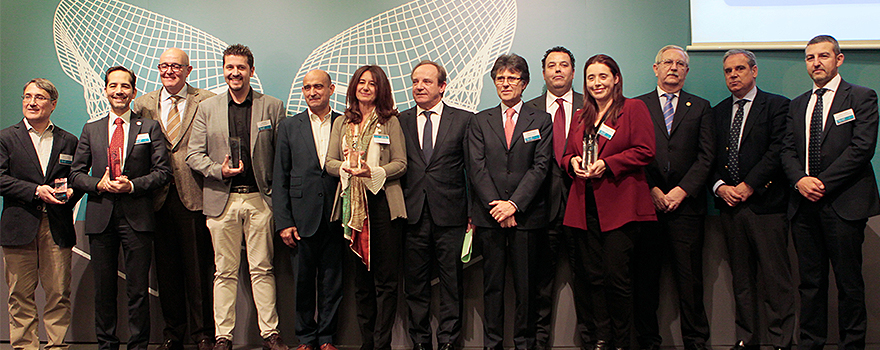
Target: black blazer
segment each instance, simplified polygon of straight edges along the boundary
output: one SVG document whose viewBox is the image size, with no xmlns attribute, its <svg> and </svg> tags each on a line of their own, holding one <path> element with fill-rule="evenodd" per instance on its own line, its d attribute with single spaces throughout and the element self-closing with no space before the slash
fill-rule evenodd
<svg viewBox="0 0 880 350">
<path fill-rule="evenodd" d="M 468 199 L 466 166 L 468 162 L 468 128 L 473 117 L 472 113 L 444 104 L 432 155 L 430 162 L 426 164 L 420 143 L 421 136 L 418 132 L 417 123 L 416 107 L 403 111 L 399 117 L 400 124 L 406 141 L 407 171 L 401 181 L 409 224 L 415 224 L 419 221 L 424 205 L 428 205 L 434 223 L 439 226 L 459 226 L 467 224 L 468 214 Z"/>
<path fill-rule="evenodd" d="M 553 220 L 562 215 L 564 215 L 567 198 L 572 182 L 572 178 L 565 170 L 559 166 L 555 160 L 556 156 L 551 143 L 551 151 L 554 158 L 551 158 L 549 175 L 547 181 L 549 181 L 549 191 L 548 195 L 549 199 L 549 219 Z M 568 137 L 570 137 L 572 132 L 577 128 L 578 122 L 575 117 L 575 112 L 583 107 L 583 95 L 573 91 L 572 104 L 572 117 L 569 128 Z M 525 103 L 528 106 L 541 111 L 546 111 L 546 98 L 547 92 Z"/>
<path fill-rule="evenodd" d="M 77 241 L 74 227 L 73 208 L 82 196 L 83 191 L 75 191 L 73 196 L 63 205 L 48 204 L 35 197 L 36 188 L 40 185 L 54 186 L 54 179 L 69 177 L 72 157 L 76 148 L 77 140 L 75 136 L 55 125 L 53 131 L 53 144 L 45 176 L 43 175 L 37 154 L 24 122 L 20 122 L 0 131 L 0 195 L 4 196 L 2 217 L 0 215 L 0 246 L 19 246 L 30 243 L 36 238 L 42 216 L 43 207 L 46 209 L 51 233 L 56 244 L 61 247 L 73 247 Z M 62 160 L 61 154 L 67 160 Z"/>
<path fill-rule="evenodd" d="M 756 214 L 785 213 L 788 201 L 788 192 L 787 180 L 782 169 L 780 154 L 786 129 L 785 119 L 789 109 L 789 99 L 779 95 L 768 93 L 758 89 L 742 129 L 742 135 L 739 147 L 738 163 L 741 181 L 746 183 L 754 190 L 754 194 L 745 201 Z M 714 172 L 708 183 L 710 190 L 719 179 L 728 185 L 735 186 L 727 167 L 728 157 L 729 136 L 734 108 L 732 97 L 728 97 L 713 108 L 714 117 L 715 147 L 717 151 L 714 164 Z M 729 206 L 720 198 L 715 195 L 716 208 L 726 208 Z"/>
<path fill-rule="evenodd" d="M 168 183 L 172 175 L 164 135 L 158 122 L 132 113 L 122 174 L 127 176 L 134 188 L 134 192 L 129 194 L 97 193 L 97 186 L 108 164 L 107 150 L 109 146 L 108 116 L 84 125 L 73 161 L 70 178 L 73 188 L 88 193 L 85 223 L 85 234 L 102 233 L 106 228 L 116 204 L 121 205 L 124 215 L 132 229 L 141 232 L 151 232 L 155 230 L 155 218 L 153 212 L 153 191 Z M 138 134 L 148 134 L 151 142 L 136 144 Z"/>
<path fill-rule="evenodd" d="M 880 199 L 871 162 L 877 141 L 878 127 L 878 102 L 876 92 L 868 88 L 850 84 L 842 80 L 829 108 L 829 113 L 823 130 L 821 150 L 821 173 L 812 175 L 819 179 L 825 185 L 825 195 L 819 202 L 830 203 L 835 212 L 842 218 L 848 220 L 861 220 L 880 213 Z M 786 175 L 792 185 L 806 175 L 805 155 L 806 147 L 806 110 L 812 91 L 808 91 L 792 100 L 787 120 L 788 127 L 781 156 Z M 793 217 L 802 201 L 808 201 L 792 188 L 788 210 L 789 218 Z M 856 120 L 839 125 L 835 124 L 833 114 L 852 109 Z"/>
<path fill-rule="evenodd" d="M 273 212 L 276 231 L 295 226 L 300 237 L 312 237 L 319 229 L 322 222 L 329 222 L 335 200 L 334 196 L 339 181 L 338 177 L 330 176 L 321 165 L 315 145 L 308 109 L 289 118 L 283 119 L 277 125 L 275 160 L 273 175 Z M 334 111 L 331 115 L 330 125 L 341 115 Z"/>
<path fill-rule="evenodd" d="M 475 116 L 470 128 L 469 138 L 470 166 L 469 173 L 473 190 L 471 215 L 473 224 L 480 227 L 501 228 L 489 213 L 491 207 L 489 203 L 494 200 L 511 200 L 519 207 L 515 217 L 519 229 L 525 230 L 546 228 L 548 224 L 547 191 L 545 181 L 552 158 L 552 120 L 546 112 L 523 105 L 514 130 L 510 149 L 507 148 L 500 105 L 480 112 Z M 523 133 L 537 129 L 541 139 L 526 143 Z"/>
<path fill-rule="evenodd" d="M 712 110 L 708 101 L 681 90 L 671 129 L 671 133 L 667 132 L 660 102 L 656 89 L 636 98 L 645 102 L 650 112 L 655 129 L 656 151 L 654 160 L 645 168 L 649 187 L 659 187 L 664 193 L 679 185 L 688 195 L 675 212 L 688 215 L 701 215 L 707 212 L 705 185 L 710 173 L 714 152 L 714 137 L 712 121 Z"/>
</svg>

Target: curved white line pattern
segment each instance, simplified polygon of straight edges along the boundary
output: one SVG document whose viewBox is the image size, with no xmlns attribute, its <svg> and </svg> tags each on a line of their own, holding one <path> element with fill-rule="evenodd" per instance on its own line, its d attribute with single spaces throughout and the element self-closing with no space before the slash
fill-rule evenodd
<svg viewBox="0 0 880 350">
<path fill-rule="evenodd" d="M 194 86 L 216 91 L 225 89 L 222 66 L 222 52 L 228 45 L 221 40 L 195 27 L 171 18 L 117 0 L 61 0 L 54 15 L 53 28 L 54 41 L 59 62 L 64 72 L 84 87 L 84 95 L 90 120 L 100 118 L 108 113 L 109 106 L 103 91 L 103 72 L 111 66 L 122 65 L 130 69 L 138 76 L 138 91 L 148 92 L 162 88 L 157 67 L 160 55 L 166 48 L 179 47 L 188 53 L 193 70 L 187 80 Z M 256 75 L 250 80 L 254 90 L 263 91 L 259 79 Z"/>
<path fill-rule="evenodd" d="M 308 108 L 301 93 L 302 79 L 307 72 L 313 69 L 322 69 L 328 72 L 337 86 L 335 94 L 331 98 L 331 107 L 339 112 L 345 109 L 345 95 L 350 77 L 358 67 L 367 64 L 379 64 L 390 78 L 397 109 L 401 110 L 409 108 L 413 102 L 409 88 L 411 84 L 409 77 L 412 67 L 423 59 L 435 60 L 448 70 L 448 85 L 444 97 L 446 103 L 470 110 L 475 110 L 479 103 L 483 75 L 488 72 L 497 56 L 509 52 L 516 28 L 517 9 L 515 0 L 415 0 L 361 22 L 338 34 L 314 50 L 300 67 L 292 84 L 288 102 L 288 116 Z"/>
</svg>

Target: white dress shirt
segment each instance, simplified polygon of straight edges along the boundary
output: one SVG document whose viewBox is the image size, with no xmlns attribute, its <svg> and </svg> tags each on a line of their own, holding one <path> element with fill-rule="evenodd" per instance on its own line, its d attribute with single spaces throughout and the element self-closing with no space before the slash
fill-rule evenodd
<svg viewBox="0 0 880 350">
<path fill-rule="evenodd" d="M 661 112 L 664 107 L 666 103 L 667 98 L 663 95 L 667 93 L 662 88 L 658 86 L 657 88 L 657 92 L 660 102 Z M 680 99 L 680 95 L 681 91 L 673 93 L 674 96 L 672 105 L 673 109 L 673 115 L 677 110 L 677 105 Z"/>
<path fill-rule="evenodd" d="M 507 119 L 507 115 L 506 113 L 509 108 L 513 108 L 515 112 L 512 118 L 515 126 L 518 121 L 518 118 L 520 114 L 521 107 L 523 106 L 523 101 L 521 100 L 512 107 L 508 107 L 502 102 L 500 106 L 501 112 L 502 126 L 506 125 Z M 516 138 L 516 135 L 512 136 Z"/>
<path fill-rule="evenodd" d="M 329 141 L 331 130 L 331 122 L 332 108 L 327 114 L 323 116 L 323 120 L 309 109 L 309 116 L 311 127 L 313 137 L 317 153 L 317 155 L 322 169 L 324 166 L 328 149 Z"/>
<path fill-rule="evenodd" d="M 25 117 L 23 120 L 34 147 L 37 154 L 42 173 L 45 177 L 53 145 L 54 138 L 53 133 L 54 125 L 50 120 L 48 126 L 42 133 L 38 133 Z"/>
<path fill-rule="evenodd" d="M 169 93 L 165 87 L 163 87 L 160 92 L 160 106 L 161 122 L 167 131 L 168 125 L 168 118 L 173 102 L 171 98 L 172 94 Z M 186 98 L 188 91 L 188 86 L 184 85 L 182 89 L 175 95 L 182 97 L 177 104 L 182 123 L 183 114 L 187 105 Z"/>
<path fill-rule="evenodd" d="M 820 87 L 815 84 L 814 82 L 809 102 L 808 103 L 805 116 L 805 151 L 805 170 L 808 175 L 813 175 L 809 173 L 809 151 L 810 128 L 811 120 L 815 105 L 817 101 L 817 97 L 815 93 Z M 839 74 L 838 74 L 827 83 L 823 88 L 827 89 L 823 95 L 823 117 L 822 121 L 823 131 L 827 120 L 832 102 L 833 102 L 835 95 L 839 88 L 839 85 L 842 79 Z"/>
<path fill-rule="evenodd" d="M 438 131 L 443 108 L 443 102 L 441 101 L 436 104 L 436 105 L 429 109 L 429 110 L 433 112 L 431 115 L 432 127 L 432 142 L 435 143 L 431 146 L 436 146 L 437 136 Z M 425 110 L 417 106 L 417 111 L 416 117 L 417 121 L 418 139 L 421 147 L 424 148 L 422 136 L 424 132 L 424 126 L 427 120 L 422 114 Z"/>
<path fill-rule="evenodd" d="M 557 110 L 559 106 L 556 101 L 559 97 L 563 99 L 563 103 L 565 115 L 565 134 L 568 135 L 574 110 L 580 106 L 573 106 L 573 90 L 569 89 L 563 96 L 555 96 L 549 91 L 547 91 L 545 104 L 546 108 L 545 110 L 549 113 L 553 122 L 555 123 L 555 118 Z"/>
</svg>

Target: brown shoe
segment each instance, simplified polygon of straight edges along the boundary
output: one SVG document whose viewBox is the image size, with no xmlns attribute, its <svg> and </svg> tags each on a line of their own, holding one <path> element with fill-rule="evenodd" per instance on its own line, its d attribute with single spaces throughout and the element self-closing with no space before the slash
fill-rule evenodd
<svg viewBox="0 0 880 350">
<path fill-rule="evenodd" d="M 215 343 L 213 347 L 213 350 L 230 350 L 232 349 L 232 345 L 228 338 L 218 338 Z"/>
<path fill-rule="evenodd" d="M 197 343 L 197 349 L 200 350 L 211 350 L 214 348 L 214 344 L 213 339 L 203 339 Z"/>
<path fill-rule="evenodd" d="M 264 339 L 263 346 L 263 350 L 289 350 L 289 347 L 285 345 L 282 339 L 278 333 L 275 333 Z"/>
<path fill-rule="evenodd" d="M 312 345 L 306 344 L 301 344 L 295 349 L 298 350 L 314 350 L 314 348 Z"/>
<path fill-rule="evenodd" d="M 320 346 L 320 350 L 339 350 L 331 343 L 325 343 Z"/>
</svg>

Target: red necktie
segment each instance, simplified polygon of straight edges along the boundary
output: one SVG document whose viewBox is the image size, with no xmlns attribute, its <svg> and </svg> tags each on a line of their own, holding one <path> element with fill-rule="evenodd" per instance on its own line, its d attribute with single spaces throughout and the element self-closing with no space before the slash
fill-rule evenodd
<svg viewBox="0 0 880 350">
<path fill-rule="evenodd" d="M 508 148 L 509 149 L 511 145 L 512 137 L 514 132 L 515 124 L 513 118 L 516 112 L 513 107 L 506 110 L 506 115 L 507 119 L 505 123 L 504 129 Z"/>
<path fill-rule="evenodd" d="M 111 179 L 115 179 L 122 174 L 122 150 L 124 146 L 124 138 L 123 121 L 121 117 L 117 117 L 114 122 L 116 127 L 111 139 L 109 148 L 110 172 Z"/>
<path fill-rule="evenodd" d="M 565 147 L 566 138 L 565 127 L 565 112 L 562 98 L 558 98 L 556 102 L 558 105 L 553 122 L 553 146 L 556 159 L 559 165 L 564 168 L 562 164 L 562 160 Z"/>
</svg>

